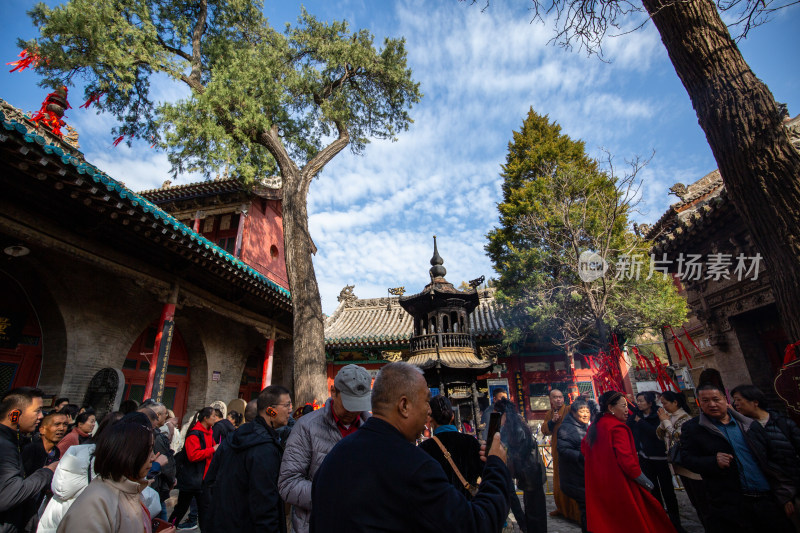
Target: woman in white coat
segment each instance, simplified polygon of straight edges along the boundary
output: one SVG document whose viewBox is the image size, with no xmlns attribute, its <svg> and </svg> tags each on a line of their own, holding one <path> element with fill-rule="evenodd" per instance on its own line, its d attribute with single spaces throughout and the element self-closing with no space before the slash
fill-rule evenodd
<svg viewBox="0 0 800 533">
<path fill-rule="evenodd" d="M 37 533 L 56 533 L 61 521 L 73 503 L 82 493 L 96 475 L 93 467 L 95 444 L 71 446 L 60 460 L 55 472 L 51 485 L 53 496 L 47 504 L 39 521 Z M 148 508 L 152 516 L 156 516 L 161 508 L 158 493 L 148 487 L 142 493 L 146 500 Z M 95 442 L 113 424 L 117 423 L 123 416 L 121 412 L 112 412 L 105 417 L 99 426 L 95 435 Z"/>
</svg>

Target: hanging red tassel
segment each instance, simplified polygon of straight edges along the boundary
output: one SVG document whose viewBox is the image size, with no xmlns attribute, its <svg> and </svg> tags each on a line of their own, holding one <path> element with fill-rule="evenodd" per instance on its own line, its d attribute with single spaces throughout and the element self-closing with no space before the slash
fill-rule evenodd
<svg viewBox="0 0 800 533">
<path fill-rule="evenodd" d="M 689 333 L 686 329 L 684 325 L 683 327 L 683 331 L 684 331 L 686 337 L 689 341 L 696 351 L 698 355 L 702 352 L 701 351 L 693 340 Z"/>
<path fill-rule="evenodd" d="M 618 362 L 621 352 L 615 338 L 614 337 L 607 353 L 600 349 L 595 359 L 588 355 L 591 366 L 596 370 L 592 377 L 598 395 L 611 390 L 623 392 L 622 377 Z"/>
<path fill-rule="evenodd" d="M 124 138 L 124 136 L 120 136 L 114 140 L 112 144 L 113 144 L 114 147 L 116 147 L 121 143 Z"/>
<path fill-rule="evenodd" d="M 649 361 L 643 356 L 641 354 L 637 346 L 632 346 L 631 349 L 635 356 L 637 364 L 637 368 L 643 370 L 647 370 Z"/>
<path fill-rule="evenodd" d="M 671 385 L 675 391 L 680 391 L 680 388 L 675 382 L 666 370 L 667 367 L 660 360 L 652 351 L 651 353 L 653 356 L 656 366 L 658 375 L 660 376 L 664 383 L 664 391 L 668 390 L 667 384 Z"/>
<path fill-rule="evenodd" d="M 96 103 L 99 107 L 99 102 L 100 98 L 104 95 L 104 92 L 93 92 L 85 102 L 79 108 L 89 108 L 91 104 Z"/>
<path fill-rule="evenodd" d="M 673 336 L 674 344 L 676 351 L 677 351 L 679 360 L 681 360 L 684 355 L 686 358 L 687 365 L 690 369 L 692 368 L 691 357 L 687 349 L 683 343 L 678 337 L 673 330 L 672 326 L 668 326 Z"/>
</svg>

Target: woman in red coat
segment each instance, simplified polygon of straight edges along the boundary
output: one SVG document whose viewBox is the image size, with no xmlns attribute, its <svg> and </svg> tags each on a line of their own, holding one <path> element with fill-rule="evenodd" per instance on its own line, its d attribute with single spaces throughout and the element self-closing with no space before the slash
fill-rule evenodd
<svg viewBox="0 0 800 533">
<path fill-rule="evenodd" d="M 642 533 L 675 533 L 674 529 L 666 513 L 659 503 L 649 492 L 653 484 L 641 473 L 631 429 L 625 423 L 628 416 L 627 401 L 621 392 L 610 391 L 603 394 L 600 399 L 600 413 L 597 419 L 590 427 L 580 448 L 585 458 L 585 487 L 588 530 L 594 533 L 617 533 L 623 531 Z"/>
<path fill-rule="evenodd" d="M 172 514 L 169 519 L 170 523 L 178 524 L 190 507 L 192 499 L 196 500 L 201 531 L 209 530 L 207 523 L 211 504 L 208 498 L 208 491 L 203 489 L 202 481 L 205 477 L 214 454 L 219 445 L 214 443 L 212 426 L 221 419 L 220 415 L 213 407 L 203 407 L 195 416 L 185 439 L 184 446 L 186 456 L 191 466 L 178 466 L 178 469 L 191 469 L 193 475 L 186 475 L 185 471 L 178 471 L 178 486 L 179 492 L 178 499 Z"/>
</svg>

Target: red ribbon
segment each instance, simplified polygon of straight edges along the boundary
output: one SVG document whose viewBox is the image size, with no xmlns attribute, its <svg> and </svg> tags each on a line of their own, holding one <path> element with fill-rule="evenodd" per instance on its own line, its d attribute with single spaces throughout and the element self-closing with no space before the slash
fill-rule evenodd
<svg viewBox="0 0 800 533">
<path fill-rule="evenodd" d="M 5 64 L 13 66 L 15 67 L 8 72 L 23 71 L 27 68 L 37 66 L 41 61 L 42 59 L 36 52 L 29 54 L 26 48 L 20 52 L 19 56 L 21 59 L 11 62 Z"/>
<path fill-rule="evenodd" d="M 99 99 L 103 96 L 104 92 L 93 92 L 80 108 L 89 108 L 92 103 L 96 103 L 99 107 Z"/>
<path fill-rule="evenodd" d="M 622 376 L 619 367 L 619 359 L 621 356 L 621 351 L 617 342 L 616 337 L 612 337 L 612 342 L 607 353 L 602 350 L 599 351 L 596 357 L 588 356 L 590 368 L 594 371 L 592 379 L 599 395 L 610 390 L 624 392 L 624 388 L 622 384 Z"/>
<path fill-rule="evenodd" d="M 676 351 L 677 351 L 679 360 L 681 360 L 683 355 L 685 355 L 687 364 L 690 369 L 693 368 L 691 362 L 691 357 L 688 350 L 683 343 L 678 337 L 673 330 L 672 326 L 668 326 L 673 336 L 674 344 Z M 695 344 L 692 342 L 693 346 Z"/>
<path fill-rule="evenodd" d="M 653 352 L 653 355 L 657 371 L 657 376 L 659 384 L 662 388 L 662 392 L 668 390 L 668 384 L 672 386 L 675 391 L 680 391 L 680 388 L 666 371 L 666 367 L 657 356 Z"/>
<path fill-rule="evenodd" d="M 695 343 L 689 333 L 683 325 L 683 330 L 686 336 L 686 337 L 695 349 L 699 355 L 701 351 Z"/>
</svg>

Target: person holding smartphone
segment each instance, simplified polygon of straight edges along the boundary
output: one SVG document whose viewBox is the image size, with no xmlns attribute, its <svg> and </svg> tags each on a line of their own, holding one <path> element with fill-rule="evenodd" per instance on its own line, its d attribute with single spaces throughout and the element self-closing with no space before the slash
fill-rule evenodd
<svg viewBox="0 0 800 533">
<path fill-rule="evenodd" d="M 546 470 L 539 453 L 537 441 L 533 437 L 532 433 L 528 425 L 517 412 L 513 403 L 507 399 L 503 399 L 495 404 L 495 412 L 502 414 L 500 433 L 502 442 L 508 448 L 508 465 L 512 475 L 517 480 L 517 485 L 523 493 L 524 516 L 517 519 L 522 530 L 528 533 L 547 533 L 547 518 L 544 485 L 546 481 Z"/>
</svg>

